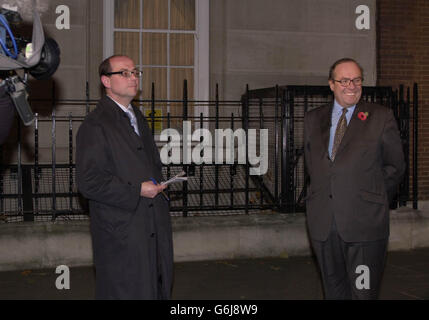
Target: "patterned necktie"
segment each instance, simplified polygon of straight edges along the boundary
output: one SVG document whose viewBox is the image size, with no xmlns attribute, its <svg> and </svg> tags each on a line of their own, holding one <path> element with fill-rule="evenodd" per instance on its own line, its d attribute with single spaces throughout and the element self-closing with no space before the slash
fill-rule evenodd
<svg viewBox="0 0 429 320">
<path fill-rule="evenodd" d="M 342 114 L 338 122 L 334 138 L 334 142 L 332 150 L 331 159 L 331 161 L 334 161 L 338 148 L 345 133 L 347 127 L 347 123 L 346 114 L 349 110 L 347 108 L 343 108 Z"/>
<path fill-rule="evenodd" d="M 139 130 L 138 127 L 137 120 L 133 111 L 131 107 L 129 107 L 126 112 L 126 113 L 130 120 L 130 122 L 133 127 L 136 134 L 140 136 Z"/>
</svg>

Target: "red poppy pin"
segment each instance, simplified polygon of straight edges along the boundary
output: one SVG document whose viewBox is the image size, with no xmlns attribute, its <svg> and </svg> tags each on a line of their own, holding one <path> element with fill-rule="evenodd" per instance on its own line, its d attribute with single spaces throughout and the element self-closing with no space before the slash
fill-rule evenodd
<svg viewBox="0 0 429 320">
<path fill-rule="evenodd" d="M 368 118 L 369 114 L 368 112 L 359 112 L 358 114 L 358 118 L 363 121 L 364 121 Z"/>
</svg>

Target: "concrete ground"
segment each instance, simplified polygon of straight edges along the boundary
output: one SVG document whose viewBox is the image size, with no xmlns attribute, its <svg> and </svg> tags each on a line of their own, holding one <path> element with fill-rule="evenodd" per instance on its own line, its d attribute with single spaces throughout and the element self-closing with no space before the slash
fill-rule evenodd
<svg viewBox="0 0 429 320">
<path fill-rule="evenodd" d="M 322 299 L 322 290 L 317 268 L 311 255 L 303 257 L 275 258 L 261 258 L 237 260 L 221 260 L 194 262 L 180 262 L 175 264 L 175 283 L 173 293 L 173 300 L 286 300 L 292 299 L 307 300 L 317 300 Z M 92 267 L 72 267 L 70 271 L 70 290 L 57 290 L 55 284 L 56 280 L 59 275 L 52 269 L 9 271 L 0 272 L 0 299 L 40 299 L 73 300 L 78 299 L 89 300 L 94 298 L 94 272 Z M 388 252 L 386 267 L 381 289 L 380 300 L 422 300 L 429 299 L 429 248 L 406 251 L 398 251 Z"/>
</svg>

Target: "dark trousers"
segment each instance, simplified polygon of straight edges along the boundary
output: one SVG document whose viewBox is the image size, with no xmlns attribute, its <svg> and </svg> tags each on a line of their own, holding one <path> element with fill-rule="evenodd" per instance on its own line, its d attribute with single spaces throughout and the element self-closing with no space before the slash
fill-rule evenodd
<svg viewBox="0 0 429 320">
<path fill-rule="evenodd" d="M 322 241 L 311 240 L 314 252 L 318 262 L 323 282 L 325 299 L 348 300 L 360 300 L 377 299 L 385 262 L 388 239 L 365 242 L 344 242 L 339 235 L 334 220 L 328 240 Z"/>
</svg>

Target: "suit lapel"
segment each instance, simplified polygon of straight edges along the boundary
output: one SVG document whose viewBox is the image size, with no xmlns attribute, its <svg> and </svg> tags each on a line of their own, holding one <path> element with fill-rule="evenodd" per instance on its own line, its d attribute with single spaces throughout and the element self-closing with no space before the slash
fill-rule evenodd
<svg viewBox="0 0 429 320">
<path fill-rule="evenodd" d="M 162 165 L 160 158 L 159 152 L 154 139 L 151 128 L 150 128 L 147 120 L 144 116 L 142 112 L 136 108 L 134 110 L 136 115 L 140 133 L 140 141 L 144 149 L 144 154 L 148 157 L 152 157 L 154 163 L 158 164 L 161 169 Z"/>
<path fill-rule="evenodd" d="M 127 144 L 137 153 L 137 149 L 142 147 L 142 141 L 138 135 L 136 135 L 128 117 L 112 99 L 105 95 L 102 99 L 102 103 L 106 106 L 106 110 L 112 115 L 113 125 L 117 127 L 118 132 L 122 135 Z"/>
<path fill-rule="evenodd" d="M 139 130 L 140 136 L 140 138 L 143 138 L 145 132 L 144 127 L 144 122 L 143 115 L 138 108 L 133 106 L 134 113 L 136 117 Z"/>
<path fill-rule="evenodd" d="M 140 134 L 140 141 L 146 150 L 153 150 L 152 146 L 154 137 L 152 135 L 152 131 L 151 131 L 147 121 L 141 111 L 133 106 L 134 110 L 136 116 Z"/>
<path fill-rule="evenodd" d="M 342 140 L 338 149 L 336 158 L 336 160 L 338 156 L 347 145 L 354 139 L 359 139 L 363 131 L 367 121 L 360 120 L 358 117 L 359 112 L 365 112 L 365 105 L 361 103 L 358 103 L 354 111 L 349 124 Z"/>
<path fill-rule="evenodd" d="M 328 106 L 322 111 L 321 116 L 320 128 L 321 132 L 322 146 L 324 153 L 328 154 L 329 142 L 330 136 L 330 132 L 332 116 L 333 104 L 331 104 L 328 108 Z"/>
<path fill-rule="evenodd" d="M 133 149 L 138 149 L 136 148 L 141 147 L 141 141 L 139 136 L 135 133 L 134 128 L 133 128 L 127 115 L 122 110 L 118 110 L 122 113 L 121 116 L 121 121 L 118 121 L 118 125 L 119 129 L 123 132 L 126 138 L 126 140 Z"/>
</svg>

